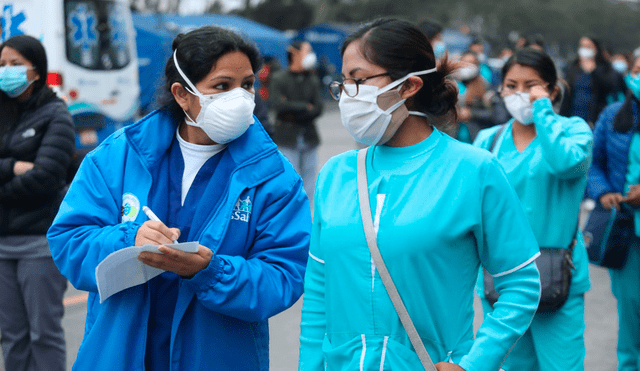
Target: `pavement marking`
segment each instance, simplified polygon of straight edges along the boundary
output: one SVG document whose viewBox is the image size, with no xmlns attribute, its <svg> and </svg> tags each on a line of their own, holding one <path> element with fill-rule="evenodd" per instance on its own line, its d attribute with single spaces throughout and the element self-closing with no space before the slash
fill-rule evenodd
<svg viewBox="0 0 640 371">
<path fill-rule="evenodd" d="M 65 307 L 67 306 L 71 306 L 86 303 L 88 299 L 88 293 L 89 292 L 81 294 L 72 296 L 64 298 L 63 303 Z"/>
</svg>

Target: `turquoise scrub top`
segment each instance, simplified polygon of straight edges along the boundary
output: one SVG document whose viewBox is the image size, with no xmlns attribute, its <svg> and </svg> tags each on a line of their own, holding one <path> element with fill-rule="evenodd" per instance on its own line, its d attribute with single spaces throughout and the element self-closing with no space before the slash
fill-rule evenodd
<svg viewBox="0 0 640 371">
<path fill-rule="evenodd" d="M 433 133 L 421 143 L 407 147 L 375 146 L 368 152 L 367 163 L 370 200 L 379 249 L 412 319 L 434 363 L 448 361 L 456 363 L 468 371 L 496 371 L 514 342 L 525 332 L 533 317 L 539 298 L 539 277 L 533 261 L 540 252 L 523 210 L 501 167 L 489 153 L 459 142 L 434 129 Z M 356 151 L 350 151 L 330 159 L 320 172 L 315 193 L 314 221 L 306 276 L 301 328 L 299 370 L 423 370 L 373 263 L 366 241 L 359 209 L 356 175 Z M 481 262 L 492 273 L 501 276 L 496 281 L 504 290 L 494 314 L 483 323 L 474 341 L 473 324 L 473 289 Z"/>
<path fill-rule="evenodd" d="M 512 125 L 514 120 L 509 121 L 496 142 L 493 153 L 504 168 L 510 183 L 517 192 L 530 224 L 540 247 L 568 247 L 574 238 L 578 222 L 580 205 L 586 184 L 586 175 L 591 164 L 593 135 L 591 129 L 584 120 L 578 117 L 567 118 L 556 114 L 553 110 L 551 101 L 547 98 L 535 100 L 532 107 L 533 117 L 537 135 L 522 153 L 517 150 L 512 135 Z M 576 268 L 573 272 L 570 294 L 580 294 L 586 292 L 590 287 L 588 268 L 588 259 L 582 236 L 578 231 L 577 243 L 574 250 L 573 261 Z M 478 132 L 474 145 L 488 150 L 500 126 Z"/>
<path fill-rule="evenodd" d="M 628 191 L 630 185 L 640 184 L 640 134 L 637 132 L 633 135 L 629 151 L 629 162 L 627 170 L 625 186 L 625 196 Z M 634 213 L 635 234 L 640 237 L 640 209 L 637 209 Z"/>
</svg>

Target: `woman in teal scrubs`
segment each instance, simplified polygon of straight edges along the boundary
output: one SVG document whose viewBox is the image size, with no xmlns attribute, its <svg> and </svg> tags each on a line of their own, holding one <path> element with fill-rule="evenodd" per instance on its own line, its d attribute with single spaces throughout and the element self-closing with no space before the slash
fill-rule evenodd
<svg viewBox="0 0 640 371">
<path fill-rule="evenodd" d="M 439 371 L 496 371 L 515 342 L 526 330 L 535 312 L 539 298 L 539 280 L 534 261 L 539 254 L 538 246 L 516 195 L 498 162 L 487 152 L 459 142 L 442 133 L 434 125 L 454 119 L 457 94 L 455 83 L 447 78 L 454 68 L 445 58 L 437 66 L 432 47 L 421 32 L 409 22 L 384 18 L 365 26 L 346 40 L 341 51 L 343 61 L 342 82 L 331 83 L 332 95 L 338 99 L 343 124 L 357 141 L 370 146 L 366 161 L 371 212 L 381 254 L 427 351 Z M 320 173 L 315 192 L 314 222 L 306 276 L 301 328 L 299 370 L 424 370 L 387 293 L 368 249 L 360 213 L 356 179 L 356 151 L 350 151 L 330 159 Z M 503 294 L 496 305 L 496 309 L 473 338 L 473 291 L 480 264 L 494 274 Z"/>
<path fill-rule="evenodd" d="M 636 208 L 635 215 L 635 235 L 640 236 L 640 174 L 640 54 L 635 59 L 625 80 L 629 91 L 624 101 L 614 103 L 606 107 L 600 115 L 594 133 L 594 161 L 589 173 L 588 186 L 591 198 L 598 200 L 607 210 L 613 207 L 620 208 L 620 203 L 624 202 Z M 617 302 L 618 324 L 618 333 L 617 354 L 619 371 L 640 371 L 640 245 L 637 240 L 630 241 L 629 254 L 623 267 L 619 269 L 609 269 L 612 290 Z"/>
<path fill-rule="evenodd" d="M 577 231 L 580 203 L 583 196 L 592 153 L 592 133 L 586 122 L 579 117 L 565 118 L 553 112 L 552 101 L 558 97 L 557 76 L 553 61 L 545 52 L 527 48 L 518 52 L 508 60 L 503 69 L 502 94 L 506 107 L 514 118 L 504 125 L 481 131 L 474 144 L 487 150 L 494 144 L 492 151 L 505 170 L 510 183 L 515 188 L 540 247 L 568 247 L 576 239 L 573 255 L 572 279 L 568 299 L 561 308 L 553 312 L 538 312 L 529 329 L 512 350 L 503 367 L 506 371 L 563 370 L 584 370 L 584 294 L 589 288 L 588 261 L 582 237 Z M 485 320 L 492 317 L 497 309 L 492 309 L 484 297 Z"/>
</svg>

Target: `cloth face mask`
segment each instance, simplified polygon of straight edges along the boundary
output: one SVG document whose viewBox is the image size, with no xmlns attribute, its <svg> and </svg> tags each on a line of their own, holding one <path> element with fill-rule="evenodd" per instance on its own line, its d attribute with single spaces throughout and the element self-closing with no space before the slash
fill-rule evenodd
<svg viewBox="0 0 640 371">
<path fill-rule="evenodd" d="M 28 66 L 5 66 L 0 68 L 0 89 L 4 92 L 11 98 L 15 98 L 19 96 L 30 86 L 33 81 L 28 81 L 27 74 Z"/>
<path fill-rule="evenodd" d="M 580 47 L 578 50 L 578 55 L 582 58 L 587 59 L 591 59 L 595 58 L 596 54 L 596 51 L 593 49 L 585 47 Z"/>
<path fill-rule="evenodd" d="M 250 125 L 254 124 L 253 112 L 255 105 L 255 95 L 240 87 L 234 89 L 230 91 L 215 94 L 205 95 L 201 94 L 197 89 L 181 70 L 177 61 L 176 53 L 174 50 L 174 62 L 177 70 L 182 77 L 187 83 L 191 89 L 185 87 L 186 90 L 198 97 L 201 108 L 199 113 L 194 121 L 185 111 L 187 118 L 185 122 L 192 126 L 201 128 L 207 135 L 210 139 L 219 144 L 226 144 L 236 139 L 246 132 Z"/>
<path fill-rule="evenodd" d="M 519 122 L 524 125 L 529 125 L 533 124 L 532 107 L 530 100 L 530 93 L 515 93 L 510 95 L 503 98 L 506 107 L 511 116 Z"/>
<path fill-rule="evenodd" d="M 339 105 L 342 123 L 356 141 L 369 146 L 374 145 L 381 145 L 391 139 L 400 126 L 409 115 L 426 116 L 423 112 L 408 111 L 404 104 L 406 100 L 401 98 L 398 89 L 390 90 L 406 81 L 409 77 L 429 74 L 435 72 L 437 68 L 411 73 L 393 82 L 383 88 L 379 88 L 375 86 L 360 84 L 356 97 L 350 97 L 347 92 L 352 95 L 356 92 L 355 84 L 342 85 L 345 91 L 340 97 Z M 383 110 L 380 105 L 387 107 Z"/>
</svg>

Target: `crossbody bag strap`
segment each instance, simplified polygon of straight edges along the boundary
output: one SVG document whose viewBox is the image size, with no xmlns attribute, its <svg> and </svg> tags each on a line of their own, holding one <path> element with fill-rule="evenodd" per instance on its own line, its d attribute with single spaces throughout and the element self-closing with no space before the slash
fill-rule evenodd
<svg viewBox="0 0 640 371">
<path fill-rule="evenodd" d="M 498 130 L 494 136 L 492 140 L 492 142 L 489 148 L 489 151 L 492 152 L 500 136 L 505 129 L 507 125 L 508 124 L 503 124 Z"/>
<path fill-rule="evenodd" d="M 391 299 L 395 309 L 425 370 L 428 371 L 437 371 L 413 323 L 403 302 L 391 277 L 378 248 L 377 241 L 372 218 L 370 205 L 366 169 L 366 159 L 368 148 L 365 148 L 358 151 L 357 166 L 357 180 L 360 209 L 366 238 L 369 249 L 375 265 L 378 270 L 386 290 Z"/>
</svg>

